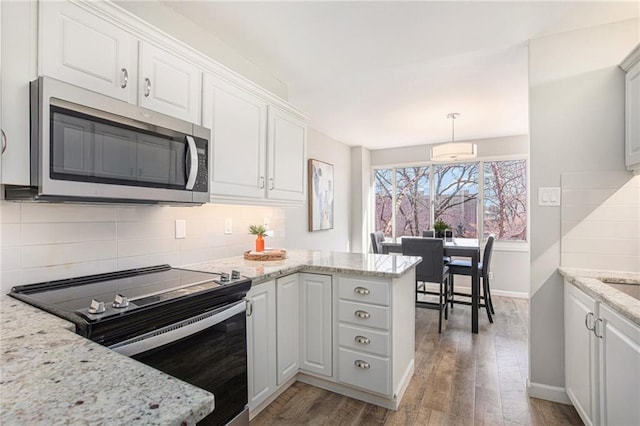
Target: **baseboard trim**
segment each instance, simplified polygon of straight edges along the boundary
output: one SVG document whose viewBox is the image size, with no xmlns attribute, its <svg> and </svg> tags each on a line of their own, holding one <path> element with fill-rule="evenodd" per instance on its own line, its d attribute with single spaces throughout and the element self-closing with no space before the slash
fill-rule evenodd
<svg viewBox="0 0 640 426">
<path fill-rule="evenodd" d="M 558 387 L 546 385 L 538 383 L 530 382 L 528 378 L 526 383 L 527 387 L 527 392 L 530 397 L 537 398 L 568 405 L 573 405 L 570 399 L 567 395 L 564 387 Z"/>
<path fill-rule="evenodd" d="M 511 291 L 497 290 L 491 289 L 491 294 L 497 296 L 516 298 L 528 299 L 529 297 L 529 293 L 527 292 L 517 292 Z"/>
</svg>

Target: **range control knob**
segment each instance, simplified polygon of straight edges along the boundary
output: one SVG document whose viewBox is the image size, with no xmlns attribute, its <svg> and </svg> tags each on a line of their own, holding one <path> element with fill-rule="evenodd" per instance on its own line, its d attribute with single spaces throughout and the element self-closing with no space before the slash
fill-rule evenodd
<svg viewBox="0 0 640 426">
<path fill-rule="evenodd" d="M 236 280 L 240 279 L 240 272 L 237 270 L 232 270 L 231 277 L 231 279 Z"/>
<path fill-rule="evenodd" d="M 129 303 L 127 298 L 126 297 L 119 294 L 116 294 L 115 298 L 112 304 L 113 308 L 124 308 L 128 307 Z"/>
<path fill-rule="evenodd" d="M 91 314 L 100 314 L 105 312 L 106 310 L 104 303 L 105 302 L 100 302 L 94 299 L 92 299 L 90 306 L 87 311 Z"/>
<path fill-rule="evenodd" d="M 229 274 L 227 273 L 221 273 L 220 276 L 220 281 L 223 282 L 228 282 L 229 280 Z"/>
</svg>

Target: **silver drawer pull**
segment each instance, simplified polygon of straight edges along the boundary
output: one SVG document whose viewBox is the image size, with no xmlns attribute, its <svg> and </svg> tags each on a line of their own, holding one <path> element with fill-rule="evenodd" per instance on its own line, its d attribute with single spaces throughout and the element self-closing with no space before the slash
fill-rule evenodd
<svg viewBox="0 0 640 426">
<path fill-rule="evenodd" d="M 356 367 L 363 369 L 370 369 L 370 364 L 364 361 L 360 360 L 355 360 L 354 363 Z"/>
<path fill-rule="evenodd" d="M 128 83 L 128 72 L 126 68 L 122 68 L 121 70 L 122 76 L 121 84 L 121 88 L 126 88 Z"/>
<path fill-rule="evenodd" d="M 145 84 L 144 93 L 144 97 L 149 97 L 151 90 L 151 82 L 149 78 L 145 78 L 144 80 Z"/>
<path fill-rule="evenodd" d="M 364 319 L 366 319 L 370 318 L 371 314 L 365 311 L 360 310 L 356 310 L 354 314 L 359 318 Z"/>
<path fill-rule="evenodd" d="M 366 337 L 358 335 L 354 339 L 357 343 L 366 345 L 370 344 L 370 339 Z"/>
<path fill-rule="evenodd" d="M 370 294 L 370 290 L 366 288 L 362 287 L 355 287 L 354 290 L 354 292 L 360 295 L 368 295 Z"/>
</svg>

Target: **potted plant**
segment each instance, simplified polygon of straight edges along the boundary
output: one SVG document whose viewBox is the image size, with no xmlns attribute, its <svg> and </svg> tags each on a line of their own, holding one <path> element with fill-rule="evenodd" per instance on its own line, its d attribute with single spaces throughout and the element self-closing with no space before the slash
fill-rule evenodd
<svg viewBox="0 0 640 426">
<path fill-rule="evenodd" d="M 437 238 L 444 238 L 445 236 L 445 232 L 447 229 L 451 229 L 451 226 L 445 222 L 441 219 L 437 219 L 434 224 L 435 236 Z"/>
<path fill-rule="evenodd" d="M 250 225 L 249 229 L 249 233 L 257 236 L 255 246 L 255 252 L 264 252 L 265 243 L 264 242 L 264 237 L 266 237 L 266 233 L 267 231 L 264 226 L 260 225 Z"/>
</svg>

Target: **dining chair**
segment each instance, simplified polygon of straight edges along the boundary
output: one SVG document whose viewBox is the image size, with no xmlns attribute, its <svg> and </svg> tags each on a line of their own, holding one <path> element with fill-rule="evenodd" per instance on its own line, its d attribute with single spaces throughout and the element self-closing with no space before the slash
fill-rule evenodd
<svg viewBox="0 0 640 426">
<path fill-rule="evenodd" d="M 422 237 L 427 238 L 434 238 L 435 236 L 435 231 L 433 230 L 423 230 L 422 233 Z M 448 264 L 451 260 L 451 257 L 449 256 L 443 256 L 443 260 L 444 264 Z"/>
<path fill-rule="evenodd" d="M 419 256 L 423 259 L 416 267 L 416 306 L 432 309 L 437 309 L 439 313 L 438 332 L 441 333 L 442 329 L 442 316 L 444 311 L 445 319 L 448 319 L 449 273 L 449 267 L 442 262 L 444 251 L 443 239 L 434 238 L 416 238 L 402 238 L 402 255 Z M 438 295 L 438 303 L 419 300 L 419 295 Z M 435 283 L 439 284 L 439 292 L 427 291 L 427 283 Z"/>
<path fill-rule="evenodd" d="M 478 272 L 480 276 L 482 286 L 479 307 L 483 307 L 486 309 L 489 321 L 493 323 L 492 314 L 495 314 L 491 298 L 489 273 L 492 254 L 492 249 L 494 241 L 494 235 L 488 237 L 484 250 L 482 261 L 478 263 Z M 472 266 L 470 260 L 455 259 L 448 264 L 451 275 L 450 285 L 451 297 L 449 301 L 452 308 L 454 303 L 459 304 L 471 305 L 471 302 L 459 300 L 455 300 L 455 296 L 462 296 L 471 297 L 468 293 L 455 292 L 454 287 L 454 275 L 472 276 Z"/>
<path fill-rule="evenodd" d="M 382 248 L 381 244 L 385 239 L 384 235 L 382 231 L 376 231 L 370 234 L 372 246 L 373 253 L 376 254 L 382 254 Z"/>
</svg>

